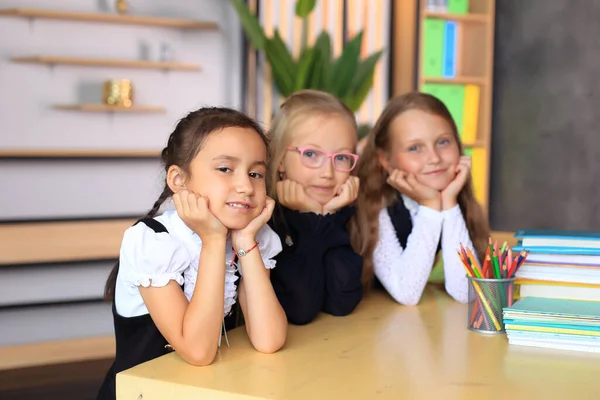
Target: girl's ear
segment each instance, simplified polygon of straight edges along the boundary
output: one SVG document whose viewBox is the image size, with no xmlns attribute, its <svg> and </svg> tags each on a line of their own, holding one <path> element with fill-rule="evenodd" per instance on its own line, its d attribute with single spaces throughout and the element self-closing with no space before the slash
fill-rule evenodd
<svg viewBox="0 0 600 400">
<path fill-rule="evenodd" d="M 377 150 L 377 157 L 379 162 L 383 168 L 386 172 L 391 173 L 392 168 L 391 165 L 389 158 L 390 158 L 389 154 L 381 150 Z"/>
<path fill-rule="evenodd" d="M 282 159 L 278 166 L 277 171 L 278 169 L 278 175 L 281 180 L 285 179 L 285 169 L 283 165 L 283 159 Z"/>
<path fill-rule="evenodd" d="M 169 187 L 173 193 L 177 193 L 181 190 L 185 189 L 185 183 L 186 183 L 184 171 L 178 166 L 173 165 L 168 168 L 167 174 L 167 178 L 166 180 Z"/>
</svg>

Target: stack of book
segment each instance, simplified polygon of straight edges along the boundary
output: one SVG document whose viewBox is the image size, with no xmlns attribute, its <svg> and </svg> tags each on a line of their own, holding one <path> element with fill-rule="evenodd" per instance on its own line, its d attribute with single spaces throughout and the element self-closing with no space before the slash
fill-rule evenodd
<svg viewBox="0 0 600 400">
<path fill-rule="evenodd" d="M 600 302 L 528 297 L 518 301 L 513 305 L 503 309 L 503 318 L 509 344 L 527 346 L 600 353 Z"/>
<path fill-rule="evenodd" d="M 529 250 L 529 254 L 524 263 L 516 274 L 516 280 L 521 298 L 530 296 L 535 297 L 592 301 L 600 301 L 600 232 L 579 231 L 543 230 L 524 230 L 516 233 L 515 237 L 519 238 L 519 244 L 513 251 Z"/>
</svg>

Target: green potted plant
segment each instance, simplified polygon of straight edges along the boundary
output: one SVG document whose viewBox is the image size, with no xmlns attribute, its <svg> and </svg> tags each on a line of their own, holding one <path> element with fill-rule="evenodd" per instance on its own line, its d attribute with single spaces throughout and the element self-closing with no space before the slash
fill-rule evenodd
<svg viewBox="0 0 600 400">
<path fill-rule="evenodd" d="M 276 28 L 272 37 L 267 37 L 256 15 L 252 13 L 244 0 L 229 0 L 235 9 L 239 18 L 246 36 L 254 48 L 264 52 L 267 61 L 271 68 L 274 83 L 279 94 L 286 97 L 301 89 L 316 89 L 330 93 L 338 97 L 354 112 L 358 111 L 372 88 L 375 68 L 384 50 L 380 50 L 363 59 L 359 58 L 363 35 L 362 31 L 348 41 L 337 59 L 332 56 L 330 35 L 325 31 L 321 32 L 313 45 L 309 46 L 307 42 L 308 30 L 308 19 L 316 4 L 316 0 L 296 0 L 295 15 L 302 19 L 302 37 L 300 55 L 295 59 Z M 359 131 L 359 138 L 365 137 L 369 130 L 369 126 L 360 126 Z"/>
</svg>

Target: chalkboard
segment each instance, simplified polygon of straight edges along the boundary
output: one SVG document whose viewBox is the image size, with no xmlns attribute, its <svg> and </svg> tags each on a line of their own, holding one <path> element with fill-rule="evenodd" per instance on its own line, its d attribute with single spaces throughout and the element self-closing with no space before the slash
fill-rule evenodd
<svg viewBox="0 0 600 400">
<path fill-rule="evenodd" d="M 512 231 L 525 228 L 550 228 L 600 230 L 600 23 L 600 0 L 575 1 L 571 0 L 496 0 L 496 17 L 490 199 L 490 216 L 493 229 Z"/>
</svg>

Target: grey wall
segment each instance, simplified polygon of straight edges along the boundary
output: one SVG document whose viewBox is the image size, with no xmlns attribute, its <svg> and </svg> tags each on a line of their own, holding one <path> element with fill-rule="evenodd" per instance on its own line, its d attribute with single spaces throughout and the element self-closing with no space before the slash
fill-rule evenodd
<svg viewBox="0 0 600 400">
<path fill-rule="evenodd" d="M 600 103 L 600 1 L 546 0 L 502 0 L 496 2 L 496 17 L 491 200 L 490 207 L 492 228 L 502 230 L 513 230 L 525 228 L 554 228 L 600 230 L 600 200 L 598 186 L 600 175 L 600 114 L 598 110 Z"/>
<path fill-rule="evenodd" d="M 242 37 L 236 14 L 226 0 L 129 0 L 131 13 L 216 21 L 221 26 L 219 31 L 187 31 L 164 28 L 21 18 L 0 18 L 0 129 L 0 149 L 161 149 L 179 117 L 203 105 L 241 106 L 242 54 Z M 154 202 L 161 185 L 158 161 L 153 159 L 80 160 L 0 160 L 0 221 L 127 216 L 142 215 Z M 0 346 L 76 337 L 111 334 L 112 324 L 109 306 L 100 301 L 105 280 L 113 262 L 104 261 L 67 264 L 0 267 Z M 104 57 L 130 59 L 138 57 L 142 45 L 149 45 L 151 58 L 156 59 L 162 42 L 171 45 L 177 61 L 201 64 L 201 72 L 190 72 L 38 65 L 13 63 L 9 59 L 16 56 L 45 55 Z M 137 104 L 163 106 L 168 110 L 163 114 L 126 114 L 80 113 L 54 110 L 52 106 L 57 103 L 100 102 L 101 85 L 104 80 L 121 77 L 132 78 Z M 0 0 L 0 8 L 38 8 L 95 12 L 114 4 L 113 0 Z"/>
</svg>

